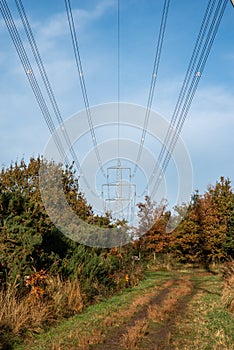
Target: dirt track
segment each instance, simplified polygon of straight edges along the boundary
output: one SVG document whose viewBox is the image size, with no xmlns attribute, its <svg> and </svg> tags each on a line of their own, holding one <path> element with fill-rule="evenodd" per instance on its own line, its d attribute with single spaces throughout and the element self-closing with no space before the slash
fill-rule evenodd
<svg viewBox="0 0 234 350">
<path fill-rule="evenodd" d="M 234 315 L 230 314 L 223 305 L 222 296 L 222 279 L 218 269 L 212 273 L 202 269 L 178 269 L 171 271 L 149 271 L 145 280 L 136 287 L 127 289 L 114 296 L 94 305 L 89 307 L 80 314 L 62 322 L 44 334 L 27 339 L 24 343 L 11 347 L 18 350 L 93 350 L 124 350 L 128 349 L 157 350 L 234 350 Z"/>
<path fill-rule="evenodd" d="M 194 284 L 190 282 L 190 276 L 170 279 L 160 291 L 155 291 L 155 294 L 150 298 L 149 302 L 144 305 L 129 318 L 123 319 L 123 322 L 110 327 L 104 339 L 102 344 L 91 345 L 90 349 L 104 350 L 135 349 L 140 349 L 155 350 L 172 349 L 170 342 L 176 324 L 183 315 L 188 303 L 196 293 L 197 289 Z"/>
</svg>

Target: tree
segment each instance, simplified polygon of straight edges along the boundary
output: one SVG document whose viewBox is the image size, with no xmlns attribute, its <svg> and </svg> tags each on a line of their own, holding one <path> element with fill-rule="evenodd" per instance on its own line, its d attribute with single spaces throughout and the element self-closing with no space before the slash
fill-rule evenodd
<svg viewBox="0 0 234 350">
<path fill-rule="evenodd" d="M 232 196 L 232 203 L 230 207 L 230 210 L 229 215 L 227 219 L 227 223 L 226 240 L 223 246 L 224 254 L 227 259 L 232 258 L 230 259 L 234 259 L 234 193 Z"/>
<path fill-rule="evenodd" d="M 208 193 L 210 194 L 211 198 L 212 205 L 217 208 L 217 212 L 219 227 L 219 235 L 223 235 L 222 256 L 227 259 L 229 255 L 234 247 L 233 240 L 234 240 L 233 235 L 233 227 L 232 220 L 234 207 L 233 200 L 233 196 L 234 196 L 231 185 L 231 181 L 228 178 L 220 177 L 220 179 L 215 186 L 208 186 Z"/>
<path fill-rule="evenodd" d="M 19 163 L 12 164 L 9 168 L 2 168 L 0 176 L 0 236 L 1 258 L 1 270 L 2 278 L 13 283 L 15 281 L 23 283 L 23 276 L 33 271 L 33 268 L 39 269 L 43 267 L 47 269 L 52 268 L 56 265 L 58 270 L 62 265 L 62 259 L 66 257 L 74 248 L 77 244 L 63 235 L 54 225 L 51 221 L 44 207 L 41 197 L 39 185 L 39 172 L 42 160 L 31 158 L 28 165 L 23 160 Z M 78 183 L 72 168 L 62 169 L 61 165 L 56 165 L 51 163 L 49 167 L 55 167 L 59 168 L 63 175 L 63 188 L 68 201 L 77 215 L 87 221 L 92 214 L 91 208 L 86 202 L 85 198 L 79 191 Z M 48 193 L 53 199 L 53 188 Z"/>
<path fill-rule="evenodd" d="M 187 205 L 183 204 L 180 206 L 175 207 L 175 211 L 183 218 L 175 229 L 172 234 L 172 251 L 175 258 L 181 262 L 185 262 L 193 263 L 201 261 L 201 248 L 200 241 L 201 229 L 198 214 L 196 210 L 200 196 L 197 190 L 192 197 L 191 202 Z"/>
<path fill-rule="evenodd" d="M 138 203 L 139 213 L 138 212 L 139 220 L 139 225 L 137 230 L 136 235 L 138 239 L 135 243 L 135 245 L 139 251 L 139 252 L 147 254 L 152 253 L 155 259 L 157 253 L 159 255 L 167 253 L 170 245 L 170 234 L 166 230 L 167 223 L 170 217 L 170 212 L 166 212 L 166 207 L 167 205 L 164 200 L 159 206 L 154 201 L 153 203 L 147 195 L 145 198 L 145 203 Z"/>
<path fill-rule="evenodd" d="M 210 262 L 220 261 L 223 257 L 223 245 L 225 241 L 226 230 L 226 226 L 220 218 L 219 210 L 217 205 L 212 199 L 212 197 L 208 191 L 199 200 L 196 207 L 196 211 L 198 216 L 200 229 L 200 237 L 201 255 L 202 261 L 207 268 Z"/>
<path fill-rule="evenodd" d="M 216 182 L 216 186 L 208 186 L 207 190 L 203 195 L 199 195 L 198 192 L 195 193 L 188 208 L 188 212 L 186 216 L 178 226 L 174 233 L 174 253 L 181 261 L 202 262 L 207 267 L 212 262 L 223 260 L 228 258 L 234 248 L 233 227 L 233 194 L 230 180 L 221 177 L 219 182 Z"/>
</svg>

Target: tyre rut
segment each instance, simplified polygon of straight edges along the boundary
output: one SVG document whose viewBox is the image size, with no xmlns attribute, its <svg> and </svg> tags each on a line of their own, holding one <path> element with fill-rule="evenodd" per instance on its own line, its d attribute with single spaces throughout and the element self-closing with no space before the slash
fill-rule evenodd
<svg viewBox="0 0 234 350">
<path fill-rule="evenodd" d="M 174 286 L 178 283 L 178 279 L 174 279 L 176 280 L 173 280 L 171 286 L 167 287 L 163 289 L 156 295 L 152 297 L 149 303 L 145 305 L 138 311 L 128 320 L 124 321 L 119 327 L 113 327 L 110 331 L 102 344 L 96 344 L 92 346 L 90 346 L 90 349 L 95 348 L 95 350 L 119 350 L 120 348 L 120 342 L 121 338 L 126 331 L 127 326 L 128 327 L 132 327 L 135 323 L 137 321 L 142 320 L 147 317 L 148 313 L 148 307 L 155 304 L 160 305 L 164 300 L 173 287 Z"/>
</svg>

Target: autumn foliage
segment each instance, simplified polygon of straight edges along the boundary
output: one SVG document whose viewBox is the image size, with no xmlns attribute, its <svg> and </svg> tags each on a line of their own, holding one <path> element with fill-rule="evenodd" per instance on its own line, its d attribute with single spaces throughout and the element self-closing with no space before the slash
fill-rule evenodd
<svg viewBox="0 0 234 350">
<path fill-rule="evenodd" d="M 153 257 L 168 254 L 175 260 L 180 262 L 201 263 L 207 267 L 210 263 L 221 262 L 229 259 L 234 256 L 234 194 L 232 190 L 230 180 L 221 177 L 219 182 L 214 186 L 209 186 L 206 192 L 202 196 L 197 192 L 193 195 L 190 203 L 175 208 L 176 213 L 174 220 L 180 222 L 176 228 L 170 232 L 166 229 L 168 220 L 171 216 L 170 212 L 166 211 L 166 204 L 155 205 L 157 203 L 152 203 L 149 197 L 145 197 L 145 202 L 139 204 L 139 220 L 140 218 L 139 233 L 142 227 L 148 227 L 146 234 L 140 237 L 135 243 L 136 248 L 147 257 Z"/>
<path fill-rule="evenodd" d="M 139 225 L 137 229 L 128 231 L 125 220 L 121 223 L 124 234 L 130 234 L 134 236 L 133 244 L 108 249 L 94 248 L 78 243 L 61 233 L 52 222 L 45 209 L 39 187 L 39 170 L 43 160 L 39 158 L 31 158 L 27 165 L 24 160 L 7 168 L 3 167 L 0 174 L 0 298 L 1 305 L 0 320 L 0 335 L 21 334 L 28 330 L 36 331 L 43 329 L 43 325 L 63 317 L 67 317 L 81 311 L 84 306 L 111 295 L 118 290 L 136 285 L 143 276 L 143 268 L 145 261 L 169 258 L 178 263 L 199 263 L 208 268 L 210 263 L 223 262 L 234 257 L 234 196 L 230 180 L 222 177 L 214 186 L 209 186 L 204 194 L 195 193 L 189 203 L 176 207 L 174 215 L 169 211 L 166 202 L 158 204 L 151 201 L 150 197 L 146 197 L 144 202 L 138 204 Z M 74 213 L 91 227 L 92 238 L 98 237 L 100 227 L 110 228 L 117 227 L 109 213 L 102 216 L 95 215 L 79 188 L 79 183 L 72 166 L 64 168 L 51 162 L 47 167 L 52 174 L 55 166 L 62 176 L 62 185 L 65 196 Z M 49 187 L 47 195 L 50 201 L 54 200 L 54 189 Z M 178 224 L 174 230 L 168 230 L 168 220 Z M 88 232 L 82 232 L 83 236 L 89 240 Z"/>
<path fill-rule="evenodd" d="M 131 247 L 122 248 L 108 249 L 93 248 L 78 243 L 61 233 L 51 221 L 45 209 L 41 196 L 39 185 L 39 172 L 42 160 L 41 158 L 31 158 L 28 164 L 23 160 L 7 168 L 3 167 L 0 173 L 0 296 L 2 311 L 0 315 L 0 334 L 22 334 L 27 330 L 34 330 L 41 329 L 44 325 L 61 317 L 68 317 L 82 310 L 83 306 L 94 302 L 113 294 L 117 290 L 137 284 L 139 279 L 143 277 L 142 269 L 133 267 L 131 256 Z M 59 165 L 47 164 L 49 171 L 55 168 L 62 174 L 63 191 L 69 204 L 77 216 L 90 224 L 94 235 L 97 227 L 113 227 L 110 215 L 98 216 L 93 213 L 92 208 L 86 201 L 84 194 L 80 192 L 78 180 L 72 166 L 63 168 Z M 54 200 L 54 190 L 50 187 L 48 194 L 50 200 Z M 83 232 L 85 238 L 86 232 Z"/>
</svg>

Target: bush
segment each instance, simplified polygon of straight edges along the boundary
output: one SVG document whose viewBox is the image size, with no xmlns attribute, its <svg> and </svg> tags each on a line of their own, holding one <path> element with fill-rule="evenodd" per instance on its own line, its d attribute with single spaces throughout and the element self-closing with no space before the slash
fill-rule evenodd
<svg viewBox="0 0 234 350">
<path fill-rule="evenodd" d="M 0 333 L 3 337 L 6 345 L 6 339 L 13 340 L 18 337 L 23 337 L 26 332 L 39 332 L 46 326 L 62 318 L 71 316 L 81 311 L 85 305 L 96 302 L 113 294 L 121 289 L 137 285 L 139 281 L 144 278 L 143 268 L 141 262 L 137 262 L 133 265 L 130 252 L 126 249 L 122 248 L 121 254 L 118 248 L 114 248 L 109 250 L 96 249 L 83 246 L 77 245 L 75 249 L 65 256 L 65 258 L 60 260 L 59 269 L 53 265 L 51 270 L 47 271 L 43 269 L 38 271 L 33 267 L 31 272 L 26 274 L 22 271 L 21 284 L 6 283 L 0 294 L 0 304 L 2 305 L 0 313 Z"/>
<path fill-rule="evenodd" d="M 142 269 L 139 262 L 136 267 L 132 265 L 132 245 L 120 248 L 106 249 L 92 248 L 75 242 L 64 235 L 55 227 L 48 216 L 42 201 L 38 184 L 39 172 L 41 160 L 32 158 L 27 166 L 23 160 L 20 164 L 14 164 L 0 172 L 0 248 L 1 252 L 0 273 L 0 302 L 2 306 L 0 312 L 0 333 L 5 339 L 5 343 L 16 336 L 21 336 L 27 331 L 38 332 L 46 325 L 62 317 L 68 317 L 82 310 L 83 306 L 107 297 L 111 295 L 118 290 L 136 285 L 143 276 Z M 63 169 L 63 174 L 64 192 L 74 212 L 85 221 L 107 227 L 111 226 L 109 216 L 97 217 L 93 214 L 92 210 L 79 190 L 78 182 L 71 168 Z M 52 170 L 56 165 L 50 164 Z M 49 193 L 53 193 L 52 188 Z"/>
</svg>

